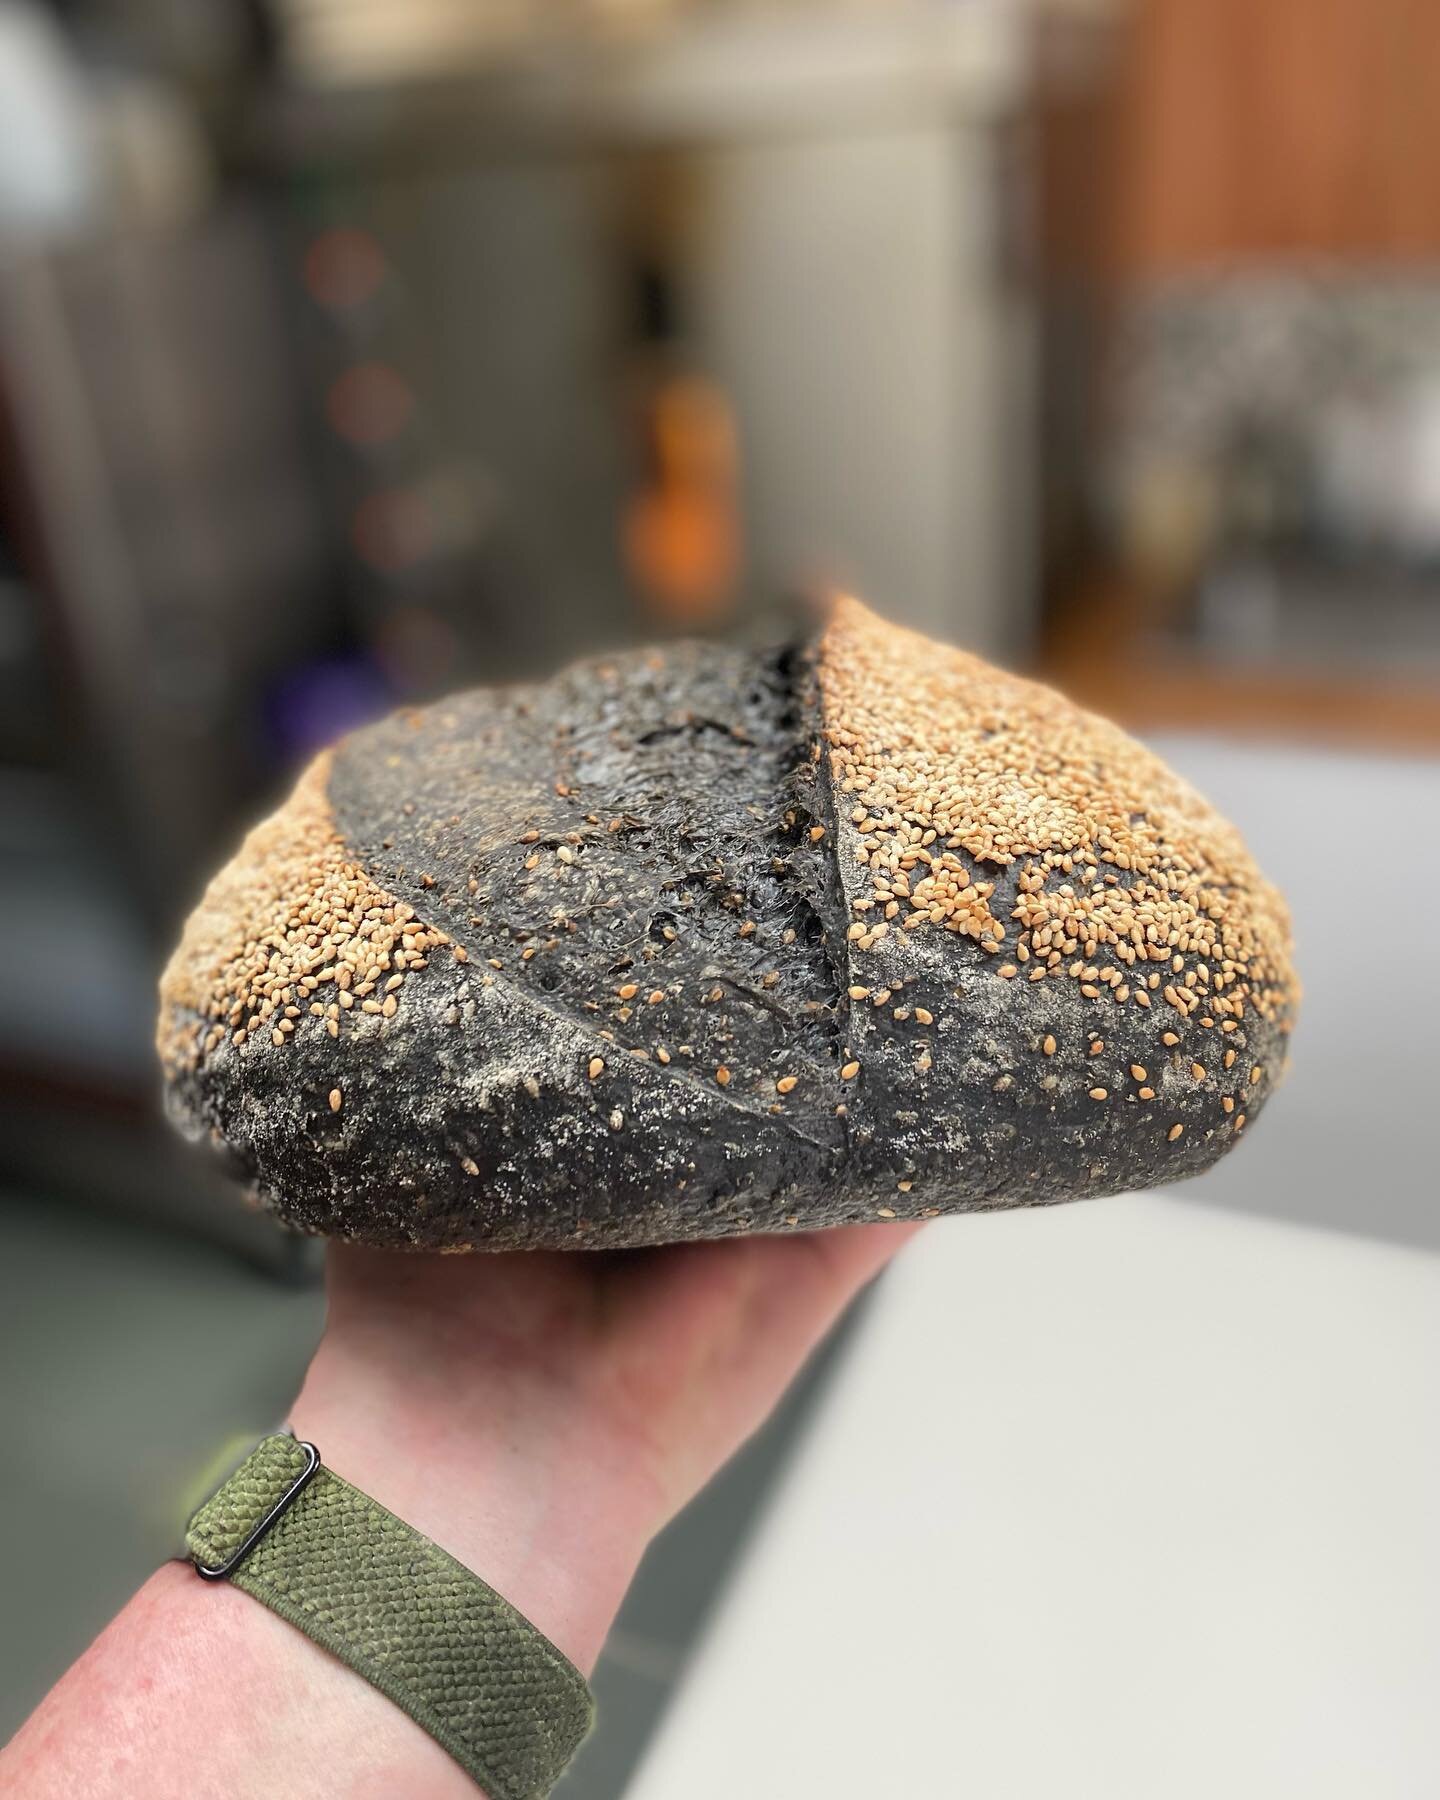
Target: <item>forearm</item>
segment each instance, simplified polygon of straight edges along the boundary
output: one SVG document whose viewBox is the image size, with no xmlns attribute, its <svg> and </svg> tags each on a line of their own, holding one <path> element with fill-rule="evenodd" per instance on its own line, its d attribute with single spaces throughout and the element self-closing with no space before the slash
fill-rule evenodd
<svg viewBox="0 0 1440 1800">
<path fill-rule="evenodd" d="M 910 1233 L 897 1226 L 684 1246 L 633 1256 L 400 1257 L 346 1249 L 332 1251 L 328 1330 L 290 1417 L 332 1469 L 483 1577 L 587 1674 L 648 1541 L 764 1417 L 809 1350 L 853 1293 Z M 19 1800 L 216 1800 L 473 1796 L 470 1780 L 399 1708 L 247 1594 L 176 1564 L 160 1572 L 59 1685 L 0 1760 L 0 1791 Z"/>
<path fill-rule="evenodd" d="M 474 1793 L 474 1788 L 438 1747 L 375 1690 L 247 1595 L 220 1583 L 210 1590 L 186 1567 L 175 1563 L 158 1572 L 59 1684 L 0 1758 L 0 1790 L 21 1800 L 206 1800 L 353 1795 L 413 1794 L 434 1800 Z"/>
<path fill-rule="evenodd" d="M 0 1760 L 0 1791 L 28 1800 L 127 1800 L 326 1796 L 474 1796 L 472 1782 L 422 1730 L 375 1689 L 257 1601 L 225 1583 L 204 1583 L 178 1562 L 159 1571 L 56 1688 Z M 654 1525 L 656 1499 L 608 1436 L 562 1406 L 535 1408 L 506 1379 L 459 1378 L 444 1405 L 436 1403 L 444 1383 L 392 1382 L 358 1351 L 323 1346 L 292 1415 L 297 1433 L 318 1443 L 329 1466 L 440 1544 L 496 1588 L 588 1674 Z"/>
</svg>

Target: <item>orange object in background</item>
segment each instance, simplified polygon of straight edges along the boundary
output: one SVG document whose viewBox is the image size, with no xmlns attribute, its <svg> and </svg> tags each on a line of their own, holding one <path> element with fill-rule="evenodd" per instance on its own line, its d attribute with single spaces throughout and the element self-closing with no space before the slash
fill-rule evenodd
<svg viewBox="0 0 1440 1800">
<path fill-rule="evenodd" d="M 385 257 L 373 235 L 356 227 L 336 226 L 321 231 L 305 249 L 302 267 L 304 284 L 311 298 L 319 305 L 342 313 L 364 304 L 376 294 L 386 275 Z"/>
<path fill-rule="evenodd" d="M 356 448 L 376 447 L 394 439 L 403 431 L 415 412 L 414 394 L 401 375 L 386 363 L 368 360 L 343 371 L 331 385 L 325 400 L 326 417 L 337 435 Z"/>
<path fill-rule="evenodd" d="M 718 385 L 700 375 L 688 374 L 663 377 L 648 400 L 643 417 L 645 472 L 642 488 L 627 509 L 622 527 L 626 567 L 644 596 L 648 613 L 657 620 L 687 628 L 713 625 L 727 617 L 732 608 L 741 554 L 736 433 L 729 401 Z"/>
</svg>

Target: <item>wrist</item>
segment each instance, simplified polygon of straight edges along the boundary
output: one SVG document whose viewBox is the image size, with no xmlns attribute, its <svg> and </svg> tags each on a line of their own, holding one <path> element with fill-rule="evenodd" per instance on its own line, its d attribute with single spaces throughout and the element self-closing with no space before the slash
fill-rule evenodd
<svg viewBox="0 0 1440 1800">
<path fill-rule="evenodd" d="M 588 1674 L 644 1550 L 663 1520 L 657 1493 L 625 1446 L 602 1422 L 509 1369 L 469 1365 L 427 1374 L 376 1357 L 341 1336 L 326 1333 L 290 1419 L 298 1436 L 313 1441 L 335 1472 L 430 1538 L 500 1593 Z"/>
</svg>

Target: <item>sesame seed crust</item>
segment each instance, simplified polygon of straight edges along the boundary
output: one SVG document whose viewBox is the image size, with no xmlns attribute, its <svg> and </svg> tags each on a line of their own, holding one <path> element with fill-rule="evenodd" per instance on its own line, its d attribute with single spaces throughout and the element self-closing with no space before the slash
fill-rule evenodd
<svg viewBox="0 0 1440 1800">
<path fill-rule="evenodd" d="M 1235 1140 L 1234 1107 L 1255 1067 L 1267 1093 L 1283 1068 L 1297 999 L 1287 907 L 1258 870 L 1234 827 L 1140 743 L 1049 689 L 879 620 L 856 600 L 840 596 L 816 652 L 826 767 L 842 832 L 838 848 L 845 982 L 897 994 L 911 1017 L 933 1013 L 923 1070 L 899 1035 L 855 1047 L 871 1083 L 895 1094 L 893 1155 L 928 1165 L 927 1181 L 947 1188 L 956 1156 L 971 1166 L 972 1205 L 1015 1204 L 1141 1187 L 1199 1173 Z M 942 1110 L 956 1119 L 947 1139 L 931 1123 Z M 1143 1104 L 1160 1096 L 1164 1119 Z"/>
<path fill-rule="evenodd" d="M 1263 1103 L 1283 1065 L 1294 995 L 1284 910 L 1230 827 L 1138 744 L 1047 691 L 894 628 L 842 599 L 824 629 L 772 651 L 685 644 L 582 664 L 535 688 L 475 691 L 360 731 L 310 767 L 292 797 L 212 883 L 164 977 L 159 1041 L 176 1119 L 226 1148 L 266 1204 L 300 1228 L 392 1247 L 603 1247 L 1063 1200 L 1176 1179 L 1214 1162 Z"/>
<path fill-rule="evenodd" d="M 428 951 L 448 942 L 445 935 L 418 921 L 413 907 L 383 891 L 348 853 L 334 822 L 326 792 L 332 756 L 326 751 L 307 769 L 287 803 L 252 830 L 231 862 L 216 876 L 189 920 L 161 980 L 157 1049 L 163 1066 L 170 1075 L 195 1066 L 227 1040 L 236 1049 L 265 1042 L 282 1049 L 301 1018 L 316 1018 L 339 1027 L 351 1011 L 398 1011 L 398 994 L 410 971 L 425 968 Z"/>
<path fill-rule="evenodd" d="M 1122 1004 L 1159 986 L 1172 1014 L 1272 1021 L 1287 1017 L 1295 994 L 1289 914 L 1278 892 L 1259 874 L 1236 830 L 1142 745 L 1048 688 L 999 671 L 975 657 L 882 622 L 849 596 L 841 596 L 823 643 L 819 667 L 833 777 L 858 838 L 854 858 L 870 871 L 869 889 L 852 900 L 858 950 L 869 950 L 890 927 L 957 932 L 980 942 L 1003 979 L 1018 972 L 1001 954 L 1010 950 L 1026 964 Z"/>
</svg>

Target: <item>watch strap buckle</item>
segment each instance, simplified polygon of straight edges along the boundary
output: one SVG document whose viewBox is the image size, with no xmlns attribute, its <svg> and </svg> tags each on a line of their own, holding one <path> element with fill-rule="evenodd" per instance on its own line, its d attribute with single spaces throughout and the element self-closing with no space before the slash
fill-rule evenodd
<svg viewBox="0 0 1440 1800">
<path fill-rule="evenodd" d="M 227 1579 L 297 1500 L 322 1466 L 317 1447 L 285 1433 L 261 1439 L 247 1458 L 190 1520 L 185 1543 L 198 1574 L 205 1580 Z"/>
</svg>

